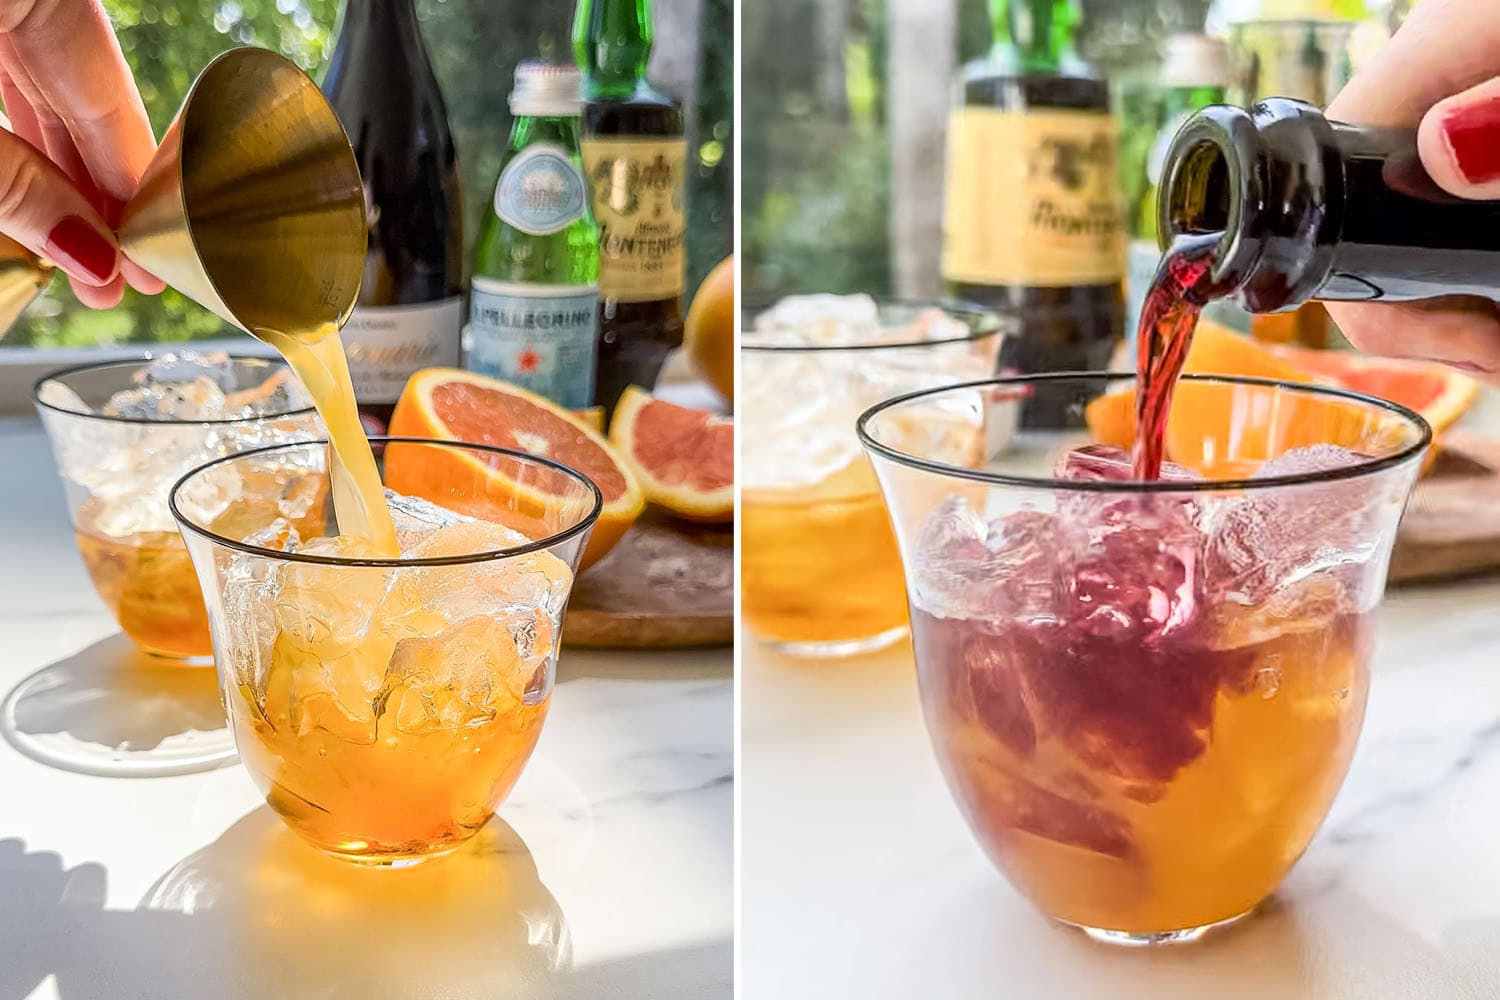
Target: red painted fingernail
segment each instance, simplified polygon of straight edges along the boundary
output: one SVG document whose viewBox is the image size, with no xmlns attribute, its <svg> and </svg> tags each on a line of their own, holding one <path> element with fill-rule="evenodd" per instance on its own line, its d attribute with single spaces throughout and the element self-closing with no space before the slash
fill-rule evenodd
<svg viewBox="0 0 1500 1000">
<path fill-rule="evenodd" d="M 1500 100 L 1492 99 L 1453 109 L 1444 116 L 1441 123 L 1441 129 L 1459 170 L 1467 182 L 1477 184 L 1500 179 Z"/>
<path fill-rule="evenodd" d="M 45 254 L 71 275 L 97 285 L 107 285 L 119 271 L 119 255 L 117 247 L 88 222 L 79 216 L 70 216 L 63 219 L 48 233 L 44 246 Z"/>
</svg>

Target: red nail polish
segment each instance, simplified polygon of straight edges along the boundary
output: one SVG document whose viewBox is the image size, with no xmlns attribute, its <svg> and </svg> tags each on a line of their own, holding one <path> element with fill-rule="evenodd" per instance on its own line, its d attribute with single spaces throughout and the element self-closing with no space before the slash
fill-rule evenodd
<svg viewBox="0 0 1500 1000">
<path fill-rule="evenodd" d="M 1441 123 L 1442 131 L 1460 172 L 1467 182 L 1477 184 L 1500 179 L 1500 100 L 1489 100 L 1457 108 L 1445 115 Z"/>
<path fill-rule="evenodd" d="M 118 274 L 119 256 L 117 248 L 91 224 L 77 216 L 68 216 L 57 224 L 47 235 L 44 246 L 45 254 L 69 273 L 98 285 L 105 285 Z"/>
</svg>

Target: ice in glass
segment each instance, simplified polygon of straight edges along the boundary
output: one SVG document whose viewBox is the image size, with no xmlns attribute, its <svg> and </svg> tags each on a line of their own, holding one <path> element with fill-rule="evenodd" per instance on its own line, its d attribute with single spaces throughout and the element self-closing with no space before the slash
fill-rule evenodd
<svg viewBox="0 0 1500 1000">
<path fill-rule="evenodd" d="M 213 353 L 177 352 L 140 362 L 109 362 L 58 372 L 38 382 L 35 399 L 67 491 L 78 547 L 93 584 L 125 634 L 145 651 L 169 658 L 207 658 L 212 652 L 206 611 L 193 567 L 167 506 L 167 492 L 178 477 L 204 462 L 248 448 L 318 436 L 322 426 L 299 384 L 281 362 Z"/>
<path fill-rule="evenodd" d="M 899 554 L 879 487 L 852 429 L 861 410 L 891 395 L 945 383 L 984 378 L 993 373 L 1001 338 L 999 319 L 980 310 L 877 301 L 867 296 L 792 296 L 760 314 L 742 338 L 742 553 L 742 607 L 745 623 L 761 638 L 798 655 L 843 655 L 882 646 L 906 634 L 907 614 Z M 928 423 L 923 432 L 941 436 L 940 448 L 960 456 L 978 454 L 981 428 L 961 412 L 944 424 Z"/>
</svg>

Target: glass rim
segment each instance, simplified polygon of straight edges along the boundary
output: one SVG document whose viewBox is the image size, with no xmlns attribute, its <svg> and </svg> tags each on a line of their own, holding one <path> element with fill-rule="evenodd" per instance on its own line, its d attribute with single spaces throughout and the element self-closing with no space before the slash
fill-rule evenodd
<svg viewBox="0 0 1500 1000">
<path fill-rule="evenodd" d="M 178 478 L 168 492 L 168 507 L 179 528 L 230 549 L 266 558 L 304 564 L 364 568 L 439 567 L 481 563 L 542 551 L 587 531 L 594 525 L 603 509 L 602 494 L 595 483 L 583 473 L 554 460 L 514 449 L 491 445 L 408 436 L 369 436 L 369 443 L 385 445 L 396 443 L 422 444 L 495 454 L 548 468 L 586 486 L 593 497 L 592 509 L 574 524 L 542 539 L 504 548 L 448 556 L 417 558 L 340 557 L 292 552 L 269 548 L 222 536 L 188 518 L 178 506 L 178 494 L 190 479 L 219 465 L 273 452 L 313 446 L 332 447 L 326 438 L 283 442 L 222 456 L 188 471 Z"/>
<path fill-rule="evenodd" d="M 916 340 L 882 341 L 848 344 L 778 344 L 749 342 L 742 331 L 739 346 L 741 351 L 759 352 L 814 353 L 859 352 L 887 349 L 913 348 L 970 343 L 1015 332 L 1015 317 L 971 301 L 956 299 L 931 299 L 870 296 L 877 306 L 895 306 L 916 309 L 934 308 L 965 319 L 971 329 L 963 336 Z M 774 306 L 773 302 L 765 305 L 750 304 L 747 308 L 764 310 Z"/>
<path fill-rule="evenodd" d="M 159 426 L 222 426 L 253 423 L 308 415 L 317 412 L 313 404 L 275 413 L 236 417 L 190 420 L 126 417 L 110 415 L 94 412 L 86 413 L 64 408 L 40 399 L 41 388 L 48 382 L 57 381 L 65 385 L 64 378 L 92 371 L 118 367 L 141 367 L 161 356 L 178 351 L 146 351 L 142 357 L 86 362 L 58 369 L 38 378 L 32 387 L 32 401 L 35 406 L 60 414 L 85 419 L 92 419 L 111 423 Z M 224 352 L 231 361 L 262 363 L 292 371 L 282 358 L 261 355 Z"/>
<path fill-rule="evenodd" d="M 1191 493 L 1239 490 L 1258 490 L 1348 480 L 1394 468 L 1418 457 L 1432 443 L 1432 428 L 1420 414 L 1403 405 L 1348 389 L 1257 377 L 1209 374 L 1185 374 L 1182 379 L 1198 383 L 1256 386 L 1355 402 L 1391 413 L 1411 424 L 1418 431 L 1415 441 L 1391 454 L 1343 466 L 1308 472 L 1246 479 L 1156 480 L 1072 480 L 971 469 L 913 455 L 875 440 L 867 425 L 881 413 L 917 399 L 960 390 L 993 387 L 1021 387 L 1041 383 L 1135 380 L 1134 372 L 1058 372 L 986 379 L 913 391 L 884 400 L 865 410 L 856 421 L 856 434 L 867 452 L 920 471 L 992 485 L 1105 494 Z"/>
</svg>

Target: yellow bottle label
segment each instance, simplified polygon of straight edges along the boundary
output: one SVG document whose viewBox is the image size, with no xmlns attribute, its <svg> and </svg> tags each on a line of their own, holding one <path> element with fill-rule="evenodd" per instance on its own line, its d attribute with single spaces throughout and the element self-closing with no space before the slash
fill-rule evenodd
<svg viewBox="0 0 1500 1000">
<path fill-rule="evenodd" d="M 600 296 L 626 302 L 654 301 L 680 296 L 684 282 L 684 197 L 686 142 L 681 139 L 603 137 L 586 139 L 581 147 L 599 226 L 601 251 L 599 278 Z"/>
<path fill-rule="evenodd" d="M 1014 112 L 988 108 L 956 108 L 949 119 L 942 270 L 946 280 L 959 283 L 1046 286 L 1111 283 L 1122 279 L 1126 270 L 1123 210 L 1116 164 L 1116 125 L 1110 115 L 1077 111 Z"/>
</svg>

